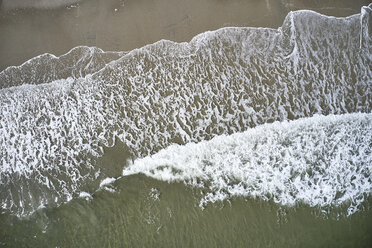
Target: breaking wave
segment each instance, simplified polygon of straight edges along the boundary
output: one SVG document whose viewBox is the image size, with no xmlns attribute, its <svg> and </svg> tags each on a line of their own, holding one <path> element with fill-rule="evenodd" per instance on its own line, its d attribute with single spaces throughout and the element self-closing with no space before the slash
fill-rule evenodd
<svg viewBox="0 0 372 248">
<path fill-rule="evenodd" d="M 297 204 L 304 203 L 312 207 L 342 206 L 348 204 L 347 213 L 349 215 L 357 211 L 360 205 L 371 192 L 372 188 L 372 114 L 349 114 L 334 116 L 317 116 L 289 122 L 278 122 L 271 124 L 265 124 L 242 133 L 218 136 L 209 141 L 205 141 L 183 145 L 173 145 L 151 156 L 136 160 L 128 167 L 124 169 L 123 175 L 129 175 L 139 173 L 161 180 L 170 181 L 183 181 L 188 185 L 207 188 L 211 191 L 206 193 L 200 203 L 201 208 L 207 203 L 224 200 L 234 196 L 244 196 L 272 200 L 283 205 L 295 206 Z"/>
</svg>

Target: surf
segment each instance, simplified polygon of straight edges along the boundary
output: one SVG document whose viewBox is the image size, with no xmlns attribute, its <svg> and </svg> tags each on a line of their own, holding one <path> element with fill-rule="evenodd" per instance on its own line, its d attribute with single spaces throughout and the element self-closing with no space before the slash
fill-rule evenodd
<svg viewBox="0 0 372 248">
<path fill-rule="evenodd" d="M 319 114 L 323 115 L 362 112 L 371 113 L 371 45 L 368 25 L 371 12 L 370 7 L 364 7 L 361 14 L 343 18 L 327 17 L 312 11 L 298 11 L 289 13 L 280 29 L 258 28 L 225 28 L 200 34 L 189 42 L 179 43 L 163 40 L 129 52 L 105 52 L 97 48 L 75 48 L 65 56 L 42 55 L 18 67 L 12 67 L 1 72 L 0 108 L 1 206 L 16 215 L 25 216 L 45 205 L 56 206 L 71 199 L 87 188 L 90 183 L 96 186 L 109 174 L 109 169 L 96 161 L 104 155 L 104 148 L 114 146 L 117 140 L 123 143 L 133 158 L 142 158 L 156 153 L 174 143 L 184 145 L 191 142 L 199 142 L 219 136 L 242 132 L 261 125 L 278 121 L 294 120 Z"/>
</svg>

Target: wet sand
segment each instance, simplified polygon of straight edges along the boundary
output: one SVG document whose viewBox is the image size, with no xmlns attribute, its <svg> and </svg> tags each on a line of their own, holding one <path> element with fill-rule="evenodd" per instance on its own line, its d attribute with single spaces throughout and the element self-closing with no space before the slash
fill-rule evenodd
<svg viewBox="0 0 372 248">
<path fill-rule="evenodd" d="M 202 32 L 228 26 L 277 27 L 281 25 L 286 14 L 291 10 L 304 9 L 311 9 L 328 15 L 343 16 L 359 13 L 361 6 L 368 5 L 368 1 L 359 0 L 353 1 L 325 1 L 285 0 L 281 1 L 271 0 L 260 1 L 256 0 L 245 1 L 241 0 L 184 0 L 86 0 L 79 3 L 53 9 L 49 8 L 58 4 L 43 5 L 43 1 L 35 1 L 34 8 L 16 8 L 18 7 L 30 7 L 31 3 L 25 6 L 21 1 L 14 1 L 11 5 L 9 0 L 3 0 L 0 4 L 0 71 L 11 65 L 18 65 L 35 56 L 48 52 L 58 56 L 79 45 L 97 46 L 105 50 L 118 51 L 127 51 L 163 39 L 178 41 L 188 41 L 194 36 Z"/>
</svg>

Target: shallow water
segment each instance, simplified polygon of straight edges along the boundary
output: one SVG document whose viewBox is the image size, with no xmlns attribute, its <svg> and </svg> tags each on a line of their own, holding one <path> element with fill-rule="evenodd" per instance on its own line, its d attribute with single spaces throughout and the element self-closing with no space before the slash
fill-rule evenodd
<svg viewBox="0 0 372 248">
<path fill-rule="evenodd" d="M 145 246 L 270 247 L 371 247 L 372 135 L 372 50 L 371 33 L 372 5 L 361 8 L 360 13 L 338 18 L 307 10 L 294 11 L 287 14 L 278 28 L 231 27 L 200 33 L 188 42 L 161 41 L 130 51 L 108 52 L 96 47 L 76 46 L 64 55 L 41 54 L 18 66 L 11 66 L 0 72 L 0 229 L 0 247 L 141 247 Z M 9 10 L 1 17 L 6 19 L 13 15 L 26 15 L 31 12 L 50 13 L 85 9 L 93 2 L 83 1 L 79 5 L 53 10 Z M 301 1 L 280 3 L 288 9 L 302 6 Z M 272 1 L 266 1 L 264 8 L 274 12 Z M 231 5 L 222 1 L 215 6 Z M 272 14 L 269 23 L 279 16 Z"/>
<path fill-rule="evenodd" d="M 371 34 L 368 29 L 372 11 L 369 7 L 364 7 L 361 14 L 343 18 L 328 17 L 312 11 L 298 11 L 289 13 L 280 29 L 258 28 L 225 28 L 200 34 L 187 43 L 177 43 L 164 40 L 127 53 L 106 53 L 99 49 L 79 46 L 60 58 L 46 54 L 34 58 L 17 67 L 9 67 L 0 74 L 0 78 L 3 86 L 0 92 L 1 130 L 3 147 L 0 151 L 2 164 L 1 171 L 1 206 L 21 216 L 27 215 L 43 205 L 58 205 L 71 199 L 87 188 L 92 193 L 102 179 L 113 176 L 110 167 L 99 163 L 97 159 L 104 154 L 104 147 L 111 147 L 118 141 L 123 142 L 123 148 L 134 158 L 151 155 L 174 143 L 184 144 L 209 140 L 216 136 L 236 133 L 267 123 L 310 117 L 316 114 L 324 115 L 371 111 Z M 361 160 L 369 171 L 368 162 L 371 154 L 367 153 Z M 317 156 L 306 158 L 311 165 Z M 296 160 L 296 154 L 289 154 L 290 160 Z M 356 134 L 364 137 L 360 130 L 355 130 Z M 313 146 L 323 142 L 314 140 Z M 320 125 L 320 120 L 309 125 Z M 369 177 L 365 186 L 371 185 Z M 327 166 L 331 162 L 323 158 Z"/>
<path fill-rule="evenodd" d="M 102 190 L 96 193 L 91 197 L 76 199 L 59 208 L 45 209 L 40 210 L 28 219 L 21 221 L 15 217 L 1 215 L 1 226 L 8 225 L 7 229 L 0 229 L 1 240 L 4 247 L 152 247 L 156 246 L 167 247 L 350 247 L 370 247 L 372 243 L 372 237 L 369 232 L 372 228 L 372 211 L 367 209 L 357 213 L 350 217 L 328 217 L 317 209 L 301 206 L 295 209 L 286 207 L 281 207 L 274 203 L 251 199 L 236 198 L 220 203 L 208 205 L 203 211 L 198 205 L 199 196 L 203 193 L 198 189 L 193 189 L 186 187 L 181 183 L 168 183 L 151 179 L 142 175 L 135 175 L 120 179 L 111 185 L 108 190 Z M 370 200 L 364 204 L 371 204 Z"/>
</svg>

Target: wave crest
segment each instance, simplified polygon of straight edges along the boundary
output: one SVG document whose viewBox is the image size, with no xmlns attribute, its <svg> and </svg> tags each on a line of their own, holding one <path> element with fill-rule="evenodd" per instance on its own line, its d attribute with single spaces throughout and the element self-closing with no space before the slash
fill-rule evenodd
<svg viewBox="0 0 372 248">
<path fill-rule="evenodd" d="M 208 141 L 197 143 L 190 143 L 183 146 L 173 145 L 151 156 L 136 160 L 122 172 L 124 176 L 139 173 L 161 180 L 170 181 L 182 181 L 189 185 L 210 189 L 199 203 L 201 207 L 208 203 L 227 199 L 238 196 L 250 197 L 273 201 L 280 204 L 293 206 L 303 202 L 312 207 L 326 208 L 348 204 L 347 213 L 349 215 L 357 211 L 364 199 L 371 193 L 372 185 L 372 114 L 350 114 L 337 116 L 318 116 L 287 122 L 268 124 L 251 129 L 243 133 L 239 133 L 228 136 L 220 136 Z"/>
</svg>

